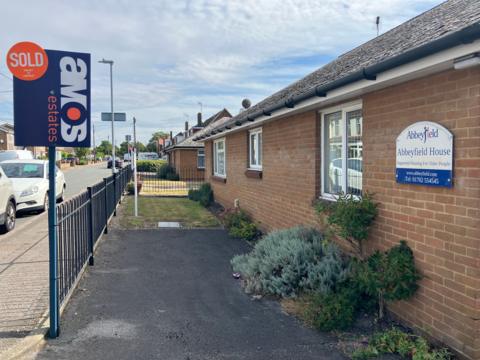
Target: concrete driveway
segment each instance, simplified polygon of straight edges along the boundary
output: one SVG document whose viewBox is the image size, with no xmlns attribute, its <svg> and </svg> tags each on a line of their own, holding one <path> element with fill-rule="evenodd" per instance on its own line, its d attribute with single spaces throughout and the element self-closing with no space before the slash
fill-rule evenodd
<svg viewBox="0 0 480 360">
<path fill-rule="evenodd" d="M 95 259 L 95 265 L 88 270 L 62 317 L 61 336 L 55 340 L 49 340 L 46 347 L 37 354 L 36 359 L 154 359 L 171 360 L 242 359 L 277 360 L 312 359 L 344 359 L 335 348 L 335 339 L 304 327 L 292 317 L 283 314 L 277 301 L 253 300 L 243 292 L 238 281 L 232 278 L 229 261 L 233 255 L 247 251 L 245 243 L 229 238 L 224 230 L 194 230 L 166 229 L 160 230 L 122 231 L 114 230 L 102 240 Z"/>
</svg>

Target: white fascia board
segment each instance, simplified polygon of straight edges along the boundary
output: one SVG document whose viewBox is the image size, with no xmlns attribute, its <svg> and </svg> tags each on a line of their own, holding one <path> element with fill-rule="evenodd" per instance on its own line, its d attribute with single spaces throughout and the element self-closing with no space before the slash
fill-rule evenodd
<svg viewBox="0 0 480 360">
<path fill-rule="evenodd" d="M 293 109 L 287 108 L 283 108 L 273 112 L 271 116 L 261 116 L 257 118 L 252 122 L 248 121 L 240 126 L 236 126 L 229 130 L 225 130 L 206 139 L 198 140 L 199 142 L 203 142 L 218 138 L 223 137 L 227 134 L 259 126 L 265 123 L 308 111 L 316 109 L 318 110 L 330 104 L 354 99 L 367 93 L 433 74 L 452 69 L 454 65 L 453 60 L 460 57 L 476 52 L 480 51 L 480 39 L 469 44 L 460 45 L 434 54 L 378 74 L 375 81 L 365 80 L 358 81 L 335 89 L 328 92 L 326 97 L 313 97 L 295 105 Z"/>
</svg>

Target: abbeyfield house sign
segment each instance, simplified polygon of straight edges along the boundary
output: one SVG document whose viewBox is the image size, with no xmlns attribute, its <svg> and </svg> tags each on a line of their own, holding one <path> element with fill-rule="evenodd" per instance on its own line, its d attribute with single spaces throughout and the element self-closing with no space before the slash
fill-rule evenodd
<svg viewBox="0 0 480 360">
<path fill-rule="evenodd" d="M 433 186 L 453 187 L 453 135 L 444 127 L 434 122 L 422 121 L 413 124 L 404 129 L 397 138 L 396 143 L 396 179 L 397 183 Z"/>
</svg>

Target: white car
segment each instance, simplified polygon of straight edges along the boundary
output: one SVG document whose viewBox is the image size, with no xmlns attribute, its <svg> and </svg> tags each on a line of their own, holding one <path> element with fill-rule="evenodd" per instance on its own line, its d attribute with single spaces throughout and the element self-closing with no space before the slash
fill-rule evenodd
<svg viewBox="0 0 480 360">
<path fill-rule="evenodd" d="M 13 186 L 17 203 L 17 211 L 32 211 L 36 210 L 45 211 L 48 207 L 48 193 L 49 189 L 48 172 L 48 161 L 44 160 L 9 160 L 0 163 L 4 172 L 12 181 Z M 62 202 L 66 185 L 64 175 L 62 171 L 56 167 L 56 198 Z"/>
<path fill-rule="evenodd" d="M 8 160 L 29 159 L 34 159 L 33 154 L 31 151 L 27 150 L 6 150 L 4 151 L 0 151 L 0 162 Z"/>
<path fill-rule="evenodd" d="M 348 174 L 348 188 L 349 193 L 361 194 L 362 188 L 362 174 L 363 162 L 362 158 L 350 158 L 347 160 Z M 329 173 L 330 181 L 332 185 L 332 190 L 336 192 L 341 192 L 342 170 L 342 159 L 338 158 L 331 161 L 329 165 Z"/>
<path fill-rule="evenodd" d="M 16 217 L 16 204 L 15 195 L 12 182 L 5 174 L 0 167 L 0 225 L 2 232 L 6 233 L 14 229 L 15 225 Z"/>
</svg>

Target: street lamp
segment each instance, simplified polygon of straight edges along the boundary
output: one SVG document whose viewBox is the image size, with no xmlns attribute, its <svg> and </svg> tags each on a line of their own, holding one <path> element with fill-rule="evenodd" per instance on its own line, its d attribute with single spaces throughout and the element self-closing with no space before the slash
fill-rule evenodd
<svg viewBox="0 0 480 360">
<path fill-rule="evenodd" d="M 114 118 L 113 97 L 113 75 L 112 77 L 113 60 L 109 60 L 103 59 L 98 62 L 101 63 L 110 65 L 110 79 L 111 101 L 111 120 L 112 142 L 112 173 L 114 174 L 116 170 L 115 161 L 115 148 L 114 127 Z"/>
</svg>

